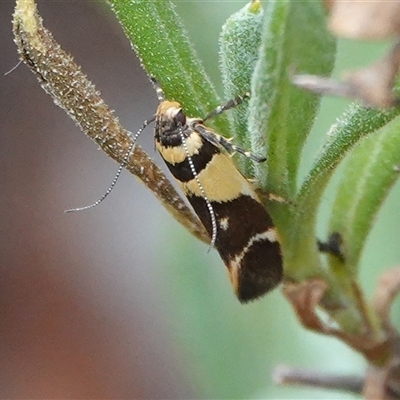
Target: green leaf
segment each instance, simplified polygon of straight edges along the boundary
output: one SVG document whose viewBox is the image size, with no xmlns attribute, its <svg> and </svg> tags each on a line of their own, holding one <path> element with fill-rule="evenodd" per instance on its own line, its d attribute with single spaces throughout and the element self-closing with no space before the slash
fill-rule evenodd
<svg viewBox="0 0 400 400">
<path fill-rule="evenodd" d="M 201 62 L 189 41 L 188 36 L 171 2 L 166 0 L 151 1 L 143 0 L 132 1 L 128 0 L 107 0 L 110 4 L 148 75 L 155 77 L 164 91 L 167 98 L 179 101 L 184 107 L 187 114 L 191 116 L 203 117 L 221 102 L 210 79 L 206 73 Z M 221 132 L 228 131 L 226 118 L 222 117 L 213 123 Z"/>
<path fill-rule="evenodd" d="M 250 90 L 251 80 L 259 54 L 259 50 L 261 43 L 262 30 L 264 13 L 259 1 L 255 0 L 250 3 L 229 17 L 223 26 L 219 39 L 220 51 L 220 67 L 225 97 L 228 100 L 245 93 Z M 230 136 L 235 137 L 235 143 L 246 149 L 250 149 L 250 139 L 248 133 L 247 121 L 248 115 L 248 107 L 246 103 L 229 112 L 228 116 L 230 124 Z M 249 160 L 244 157 L 238 157 L 238 164 L 249 173 L 252 165 Z"/>
<path fill-rule="evenodd" d="M 329 134 L 329 141 L 325 144 L 307 176 L 294 202 L 295 206 L 294 215 L 292 221 L 292 230 L 286 253 L 286 274 L 293 279 L 304 279 L 317 274 L 320 269 L 320 261 L 315 244 L 316 240 L 315 226 L 319 205 L 325 189 L 337 166 L 351 148 L 362 138 L 372 133 L 386 124 L 396 116 L 400 111 L 396 109 L 384 111 L 368 109 L 352 103 L 348 109 L 332 128 Z"/>
<path fill-rule="evenodd" d="M 305 71 L 312 74 L 329 75 L 333 67 L 336 48 L 334 38 L 326 31 L 324 10 L 321 3 L 310 0 L 299 2 L 286 0 L 268 2 L 265 11 L 266 18 L 259 58 L 253 77 L 250 102 L 249 125 L 253 151 L 268 155 L 267 168 L 263 165 L 256 166 L 256 176 L 264 191 L 276 193 L 286 198 L 293 198 L 296 188 L 297 171 L 302 148 L 310 129 L 319 106 L 318 97 L 294 87 L 290 82 L 289 72 L 293 69 L 299 72 Z M 286 225 L 290 222 L 280 215 L 274 216 L 278 226 Z M 275 214 L 272 207 L 270 213 Z"/>
<path fill-rule="evenodd" d="M 339 272 L 353 278 L 357 275 L 360 256 L 367 236 L 371 228 L 375 216 L 380 208 L 390 189 L 399 176 L 398 167 L 400 163 L 400 118 L 398 117 L 382 128 L 362 140 L 351 153 L 346 163 L 342 180 L 338 188 L 333 207 L 329 227 L 329 232 L 337 232 L 342 237 L 345 266 L 333 257 L 330 257 L 330 266 L 335 274 Z"/>
</svg>

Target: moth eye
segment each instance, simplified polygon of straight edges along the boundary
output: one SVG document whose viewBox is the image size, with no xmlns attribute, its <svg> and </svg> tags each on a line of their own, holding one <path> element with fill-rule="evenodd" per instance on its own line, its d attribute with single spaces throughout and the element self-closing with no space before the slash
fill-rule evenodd
<svg viewBox="0 0 400 400">
<path fill-rule="evenodd" d="M 176 124 L 179 125 L 184 126 L 186 123 L 186 117 L 182 110 L 179 110 L 179 111 L 176 115 L 174 119 L 175 119 Z"/>
</svg>

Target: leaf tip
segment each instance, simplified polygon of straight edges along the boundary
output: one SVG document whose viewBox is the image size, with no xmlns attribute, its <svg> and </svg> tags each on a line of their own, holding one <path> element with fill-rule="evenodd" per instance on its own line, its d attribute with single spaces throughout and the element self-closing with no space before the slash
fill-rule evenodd
<svg viewBox="0 0 400 400">
<path fill-rule="evenodd" d="M 261 10 L 262 9 L 260 0 L 253 0 L 249 3 L 248 10 L 249 12 L 254 14 L 258 14 Z"/>
</svg>

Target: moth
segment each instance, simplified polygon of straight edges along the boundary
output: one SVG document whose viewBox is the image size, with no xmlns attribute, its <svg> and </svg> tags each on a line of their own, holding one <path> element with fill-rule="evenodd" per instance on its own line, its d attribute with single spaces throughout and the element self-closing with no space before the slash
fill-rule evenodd
<svg viewBox="0 0 400 400">
<path fill-rule="evenodd" d="M 227 139 L 217 134 L 204 124 L 206 120 L 240 104 L 248 95 L 234 99 L 224 105 L 218 107 L 203 119 L 187 117 L 178 102 L 166 100 L 162 89 L 153 81 L 160 102 L 155 115 L 155 130 L 154 134 L 155 146 L 186 197 L 211 237 L 211 245 L 217 249 L 227 269 L 234 291 L 240 302 L 247 302 L 255 299 L 273 289 L 282 279 L 282 260 L 278 236 L 272 220 L 263 206 L 253 186 L 239 171 L 234 164 L 228 153 L 237 152 L 257 162 L 263 162 L 263 159 L 234 145 Z"/>
</svg>

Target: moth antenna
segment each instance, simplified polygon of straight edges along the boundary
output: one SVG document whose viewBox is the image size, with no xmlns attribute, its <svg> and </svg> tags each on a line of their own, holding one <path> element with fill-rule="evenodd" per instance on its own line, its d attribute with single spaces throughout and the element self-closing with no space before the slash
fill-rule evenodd
<svg viewBox="0 0 400 400">
<path fill-rule="evenodd" d="M 133 137 L 131 143 L 127 152 L 119 166 L 116 174 L 114 178 L 109 187 L 103 195 L 103 196 L 93 203 L 87 206 L 65 210 L 64 213 L 67 213 L 81 211 L 93 208 L 95 207 L 105 200 L 107 196 L 111 193 L 117 182 L 121 174 L 123 169 L 126 165 L 131 156 L 138 138 L 143 131 L 149 124 L 155 120 L 155 115 L 150 119 L 145 121 Z"/>
<path fill-rule="evenodd" d="M 210 215 L 212 228 L 212 235 L 209 250 L 215 246 L 216 239 L 217 233 L 217 225 L 215 213 L 213 208 L 200 181 L 196 170 L 191 156 L 188 149 L 186 141 L 184 135 L 181 130 L 180 133 L 181 139 L 186 154 L 190 169 L 197 184 L 208 209 Z"/>
<path fill-rule="evenodd" d="M 19 67 L 19 66 L 22 62 L 22 60 L 19 60 L 17 64 L 8 71 L 5 74 L 4 72 L 4 76 L 6 76 L 10 74 Z"/>
<path fill-rule="evenodd" d="M 158 82 L 154 77 L 150 77 L 150 79 L 156 91 L 157 97 L 159 101 L 160 102 L 166 101 L 165 100 L 165 96 L 163 91 Z"/>
<path fill-rule="evenodd" d="M 116 174 L 114 178 L 109 187 L 103 195 L 103 196 L 93 203 L 87 206 L 76 208 L 68 209 L 64 211 L 64 213 L 68 213 L 82 211 L 96 207 L 98 205 L 110 194 L 114 187 L 121 173 L 124 166 L 124 165 L 123 161 L 119 166 Z M 130 146 L 129 154 L 131 150 L 133 147 L 133 145 Z"/>
<path fill-rule="evenodd" d="M 246 92 L 246 93 L 240 96 L 235 97 L 235 98 L 230 100 L 224 104 L 220 105 L 217 107 L 203 118 L 203 122 L 216 116 L 221 114 L 226 111 L 236 107 L 245 101 L 245 100 L 250 98 L 250 92 Z"/>
</svg>

